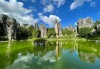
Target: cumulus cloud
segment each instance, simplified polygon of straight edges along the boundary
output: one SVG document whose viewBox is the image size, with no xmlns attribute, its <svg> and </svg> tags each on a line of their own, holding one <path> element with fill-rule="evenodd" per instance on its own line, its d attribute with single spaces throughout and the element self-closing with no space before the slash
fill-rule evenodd
<svg viewBox="0 0 100 69">
<path fill-rule="evenodd" d="M 97 13 L 100 14 L 100 11 Z"/>
<path fill-rule="evenodd" d="M 96 5 L 96 2 L 92 2 L 89 4 L 93 7 L 97 6 Z"/>
<path fill-rule="evenodd" d="M 73 10 L 77 8 L 78 7 L 82 6 L 84 3 L 85 2 L 91 2 L 93 0 L 74 0 L 74 2 L 70 5 L 70 9 Z"/>
<path fill-rule="evenodd" d="M 28 1 L 35 3 L 37 1 L 35 0 L 21 0 L 25 2 Z"/>
<path fill-rule="evenodd" d="M 51 7 L 53 11 L 55 9 L 55 7 L 59 8 L 61 6 L 65 3 L 65 0 L 41 0 L 41 4 L 46 7 L 43 8 L 46 9 L 42 11 L 47 12 L 53 12 L 51 11 L 49 11 L 51 10 L 46 8 Z"/>
<path fill-rule="evenodd" d="M 65 0 L 52 0 L 54 1 L 54 5 L 55 4 L 59 7 L 65 3 Z"/>
<path fill-rule="evenodd" d="M 39 15 L 40 19 L 41 20 L 47 24 L 51 27 L 54 26 L 56 19 L 59 23 L 61 20 L 58 16 L 54 15 L 50 15 L 49 17 L 45 16 L 44 17 L 42 13 L 37 14 Z"/>
<path fill-rule="evenodd" d="M 33 10 L 24 8 L 23 4 L 24 5 L 22 2 L 17 2 L 17 0 L 11 0 L 7 1 L 3 0 L 0 0 L 0 14 L 5 14 L 16 19 L 19 23 L 23 24 L 28 23 L 28 24 L 32 24 L 38 21 L 38 19 L 35 19 L 33 18 L 31 13 L 32 11 Z"/>
<path fill-rule="evenodd" d="M 49 5 L 44 8 L 44 12 L 53 12 L 54 9 L 53 5 Z"/>
<path fill-rule="evenodd" d="M 32 0 L 32 2 L 36 2 L 36 0 Z"/>
</svg>

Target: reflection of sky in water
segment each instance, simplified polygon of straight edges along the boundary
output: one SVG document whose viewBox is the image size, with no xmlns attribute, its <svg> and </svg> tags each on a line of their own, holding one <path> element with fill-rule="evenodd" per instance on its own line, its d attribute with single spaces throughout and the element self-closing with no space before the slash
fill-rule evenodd
<svg viewBox="0 0 100 69">
<path fill-rule="evenodd" d="M 42 66 L 42 65 L 45 66 L 45 63 L 47 63 L 48 64 L 48 67 L 51 64 L 55 62 L 56 62 L 56 59 L 55 59 L 55 50 L 54 51 L 50 51 L 46 53 L 45 55 L 41 57 L 40 56 L 34 56 L 34 54 L 30 54 L 29 53 L 26 55 L 25 56 L 20 53 L 18 54 L 18 59 L 15 60 L 13 64 L 7 67 L 5 69 L 31 69 L 31 67 L 36 67 L 36 66 L 38 67 L 38 66 Z M 60 59 L 60 57 L 57 58 Z M 49 64 L 48 64 L 49 63 Z"/>
<path fill-rule="evenodd" d="M 11 43 L 6 44 L 9 45 L 6 47 L 5 48 L 3 44 L 2 47 L 4 47 L 6 53 L 4 54 L 0 54 L 3 56 L 1 57 L 0 55 L 0 58 L 2 58 L 4 59 L 0 59 L 2 64 L 1 65 L 1 69 L 3 69 L 3 64 L 5 69 L 100 69 L 100 49 L 99 44 L 96 44 L 92 42 L 84 42 L 76 43 L 77 45 L 74 44 L 74 42 L 70 42 L 73 44 L 71 44 L 67 42 L 62 45 L 63 46 L 57 46 L 61 44 L 60 43 L 56 45 L 52 46 L 48 46 L 43 49 L 41 48 L 32 49 L 33 47 L 32 45 L 32 47 L 27 46 L 28 44 L 29 43 L 25 44 L 27 42 L 23 42 L 20 46 L 20 42 L 18 46 L 12 43 L 13 44 L 11 47 Z M 8 56 L 8 58 L 3 58 L 4 57 L 5 57 Z M 34 53 L 35 54 L 30 54 L 30 53 Z M 28 55 L 25 55 L 26 53 Z M 23 53 L 24 55 L 22 55 Z M 13 46 L 14 45 L 16 46 Z M 19 50 L 16 50 L 17 49 Z M 8 63 L 5 63 L 6 62 Z"/>
<path fill-rule="evenodd" d="M 18 54 L 18 58 L 16 59 L 12 65 L 6 67 L 5 69 L 66 69 L 64 68 L 71 69 L 95 69 L 95 67 L 98 69 L 100 68 L 100 60 L 97 59 L 95 63 L 91 64 L 90 63 L 82 62 L 82 60 L 81 60 L 77 51 L 75 51 L 72 53 L 71 54 L 70 50 L 63 50 L 62 53 L 63 53 L 61 59 L 60 57 L 59 61 L 56 61 L 55 56 L 55 50 L 47 52 L 44 56 L 41 56 L 43 57 L 37 56 L 35 58 L 34 54 L 28 54 L 25 56 L 20 53 Z M 84 55 L 85 54 L 81 54 L 81 57 L 83 55 L 84 58 Z M 86 55 L 86 58 L 89 56 L 91 55 Z"/>
</svg>

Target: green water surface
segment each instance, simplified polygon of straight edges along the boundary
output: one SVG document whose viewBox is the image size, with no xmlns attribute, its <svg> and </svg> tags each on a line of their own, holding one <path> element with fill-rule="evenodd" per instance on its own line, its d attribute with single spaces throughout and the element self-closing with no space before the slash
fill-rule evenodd
<svg viewBox="0 0 100 69">
<path fill-rule="evenodd" d="M 67 42 L 67 40 L 62 42 L 61 41 L 57 41 L 49 42 L 46 43 L 46 46 L 38 47 L 34 46 L 33 42 L 31 41 L 22 41 L 6 42 L 0 42 L 0 69 L 100 69 L 100 43 L 98 43 L 94 41 L 80 41 L 68 40 Z"/>
</svg>

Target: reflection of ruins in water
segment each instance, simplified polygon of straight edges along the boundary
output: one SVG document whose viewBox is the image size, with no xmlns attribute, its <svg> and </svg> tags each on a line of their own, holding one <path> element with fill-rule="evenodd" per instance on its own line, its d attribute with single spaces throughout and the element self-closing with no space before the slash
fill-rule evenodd
<svg viewBox="0 0 100 69">
<path fill-rule="evenodd" d="M 59 58 L 62 54 L 62 42 L 57 41 L 56 43 L 55 54 L 56 60 L 59 60 Z"/>
<path fill-rule="evenodd" d="M 12 63 L 14 61 L 10 61 L 12 60 L 11 56 L 12 58 L 11 54 L 11 50 L 12 42 L 10 41 L 6 43 L 5 44 L 5 51 L 2 52 L 4 53 L 0 52 L 0 69 L 4 69 L 4 67 Z M 2 54 L 1 55 L 1 53 L 2 53 Z"/>
<path fill-rule="evenodd" d="M 6 52 L 7 56 L 10 57 L 11 45 L 12 42 L 10 41 L 9 40 Z"/>
<path fill-rule="evenodd" d="M 47 42 L 46 46 L 44 47 L 36 47 L 35 45 L 34 50 L 33 52 L 35 57 L 39 56 L 40 57 L 43 59 L 44 57 L 46 60 L 50 60 L 50 62 L 54 62 L 59 60 L 62 54 L 62 42 L 56 41 L 58 42 Z"/>
<path fill-rule="evenodd" d="M 82 61 L 89 63 L 95 63 L 98 58 L 100 61 L 100 49 L 99 47 L 98 49 L 99 43 L 97 47 L 95 43 L 96 42 L 79 42 L 81 43 L 77 43 L 79 44 L 78 49 L 78 55 Z"/>
<path fill-rule="evenodd" d="M 82 61 L 89 63 L 95 63 L 96 59 L 98 56 L 96 54 L 92 53 L 87 53 L 80 51 L 79 53 L 79 57 L 80 57 Z"/>
<path fill-rule="evenodd" d="M 53 63 L 61 61 L 64 56 L 65 53 L 67 56 L 65 57 L 69 57 L 67 54 L 71 54 L 71 56 L 70 57 L 73 57 L 77 56 L 79 58 L 75 58 L 75 60 L 80 59 L 80 62 L 91 63 L 95 64 L 96 62 L 100 60 L 100 51 L 99 44 L 95 44 L 95 42 L 88 42 L 82 41 L 84 42 L 80 41 L 81 42 L 77 41 L 71 41 L 67 42 L 69 41 L 64 42 L 56 41 L 57 42 L 51 41 L 53 42 L 48 42 L 45 47 L 38 47 L 34 48 L 36 47 L 33 48 L 33 44 L 32 46 L 31 42 L 7 42 L 3 44 L 2 43 L 2 48 L 5 49 L 1 51 L 0 54 L 0 60 L 1 64 L 0 65 L 0 69 L 5 69 L 3 68 L 10 65 L 13 66 L 10 64 L 14 64 L 16 67 L 16 63 L 13 62 L 16 61 L 17 61 L 17 64 L 19 64 L 19 68 L 21 69 L 21 65 L 20 67 L 21 64 L 18 63 L 23 62 L 25 62 L 27 60 L 28 62 L 32 62 L 35 67 L 34 63 L 35 64 L 38 66 L 38 64 L 42 66 L 43 64 L 44 68 L 46 63 L 54 65 L 53 64 Z M 62 51 L 63 49 L 63 53 Z M 70 58 L 68 59 L 70 60 Z M 20 54 L 22 55 L 19 55 Z M 66 58 L 65 59 L 66 61 Z M 34 62 L 35 61 L 37 62 Z"/>
<path fill-rule="evenodd" d="M 69 53 L 73 55 L 74 54 L 76 54 L 81 60 L 82 61 L 88 63 L 95 63 L 97 59 L 100 60 L 100 48 L 97 47 L 99 47 L 99 44 L 97 44 L 98 46 L 96 46 L 95 42 L 82 41 L 78 41 L 74 40 L 76 41 L 68 42 L 64 43 L 63 47 L 61 48 L 64 48 L 65 47 L 67 51 L 68 49 Z M 65 46 L 64 47 L 64 45 L 65 45 Z"/>
</svg>

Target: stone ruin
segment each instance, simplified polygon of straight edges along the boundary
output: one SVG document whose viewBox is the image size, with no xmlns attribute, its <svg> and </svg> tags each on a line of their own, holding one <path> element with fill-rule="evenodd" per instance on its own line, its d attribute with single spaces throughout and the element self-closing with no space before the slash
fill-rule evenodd
<svg viewBox="0 0 100 69">
<path fill-rule="evenodd" d="M 97 26 L 97 31 L 100 31 L 100 22 Z"/>
<path fill-rule="evenodd" d="M 47 36 L 47 29 L 42 23 L 40 26 L 41 38 L 46 38 Z"/>
<path fill-rule="evenodd" d="M 56 19 L 55 26 L 56 38 L 61 37 L 62 37 L 62 29 L 60 23 L 56 22 L 58 21 Z"/>
<path fill-rule="evenodd" d="M 79 29 L 85 27 L 92 28 L 94 24 L 92 19 L 89 17 L 85 18 L 84 19 L 82 18 L 78 20 L 77 25 L 78 30 Z"/>
<path fill-rule="evenodd" d="M 13 40 L 16 39 L 17 25 L 18 24 L 16 20 L 13 18 L 6 16 L 8 15 L 1 14 L 0 17 L 0 24 L 4 31 L 3 30 L 4 36 L 6 36 L 9 40 Z"/>
<path fill-rule="evenodd" d="M 38 23 L 35 23 L 34 28 L 34 30 L 38 31 L 39 29 Z"/>
<path fill-rule="evenodd" d="M 70 30 L 74 32 L 75 32 L 75 27 L 74 27 L 71 25 L 69 25 L 68 30 Z"/>
</svg>

